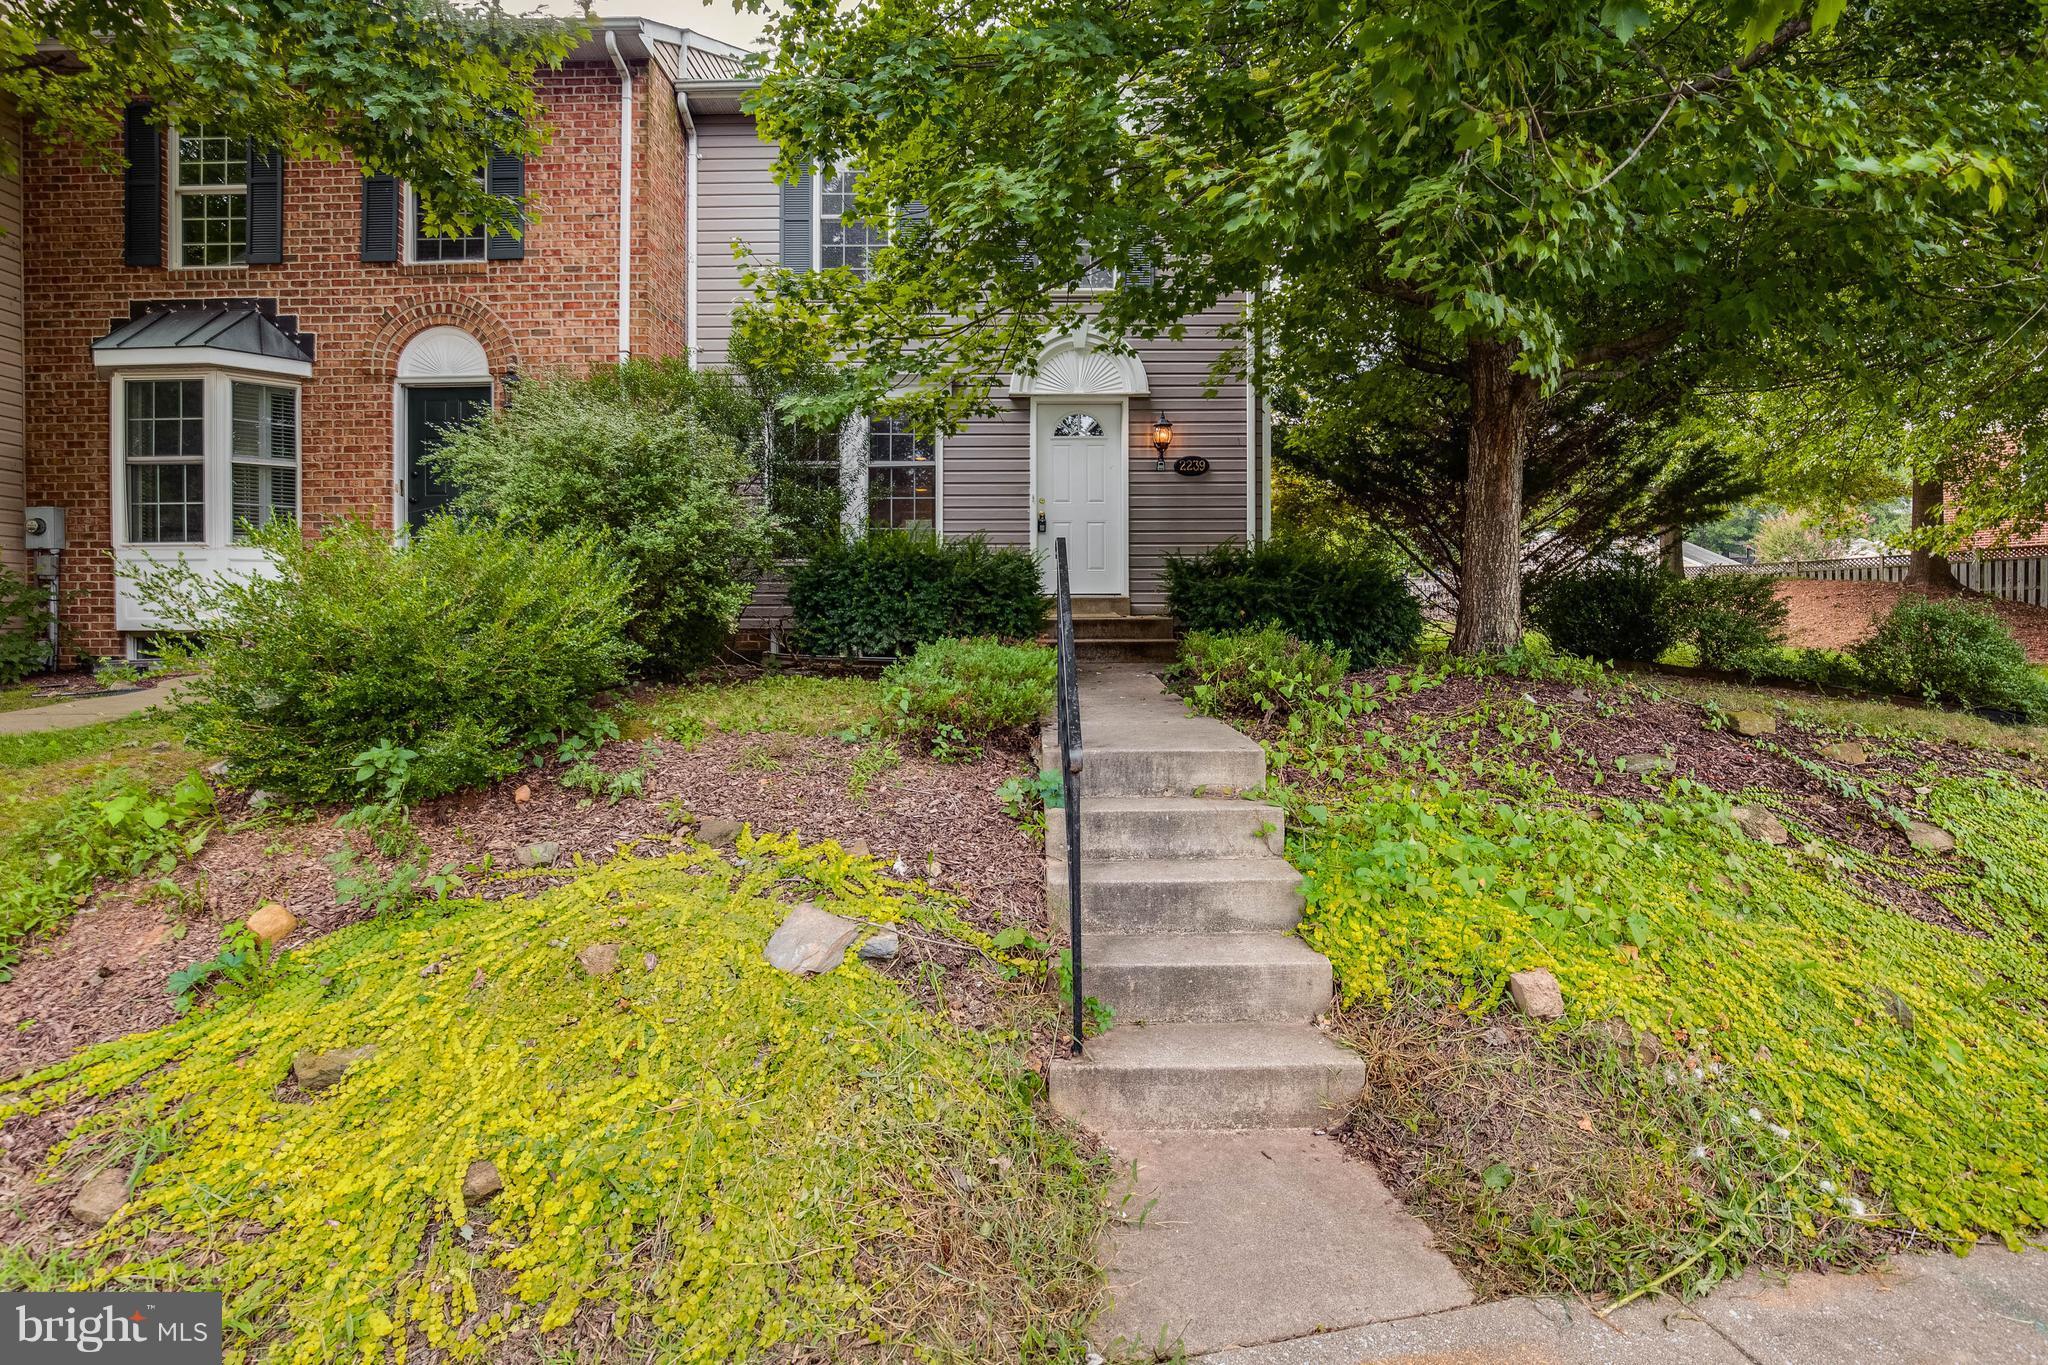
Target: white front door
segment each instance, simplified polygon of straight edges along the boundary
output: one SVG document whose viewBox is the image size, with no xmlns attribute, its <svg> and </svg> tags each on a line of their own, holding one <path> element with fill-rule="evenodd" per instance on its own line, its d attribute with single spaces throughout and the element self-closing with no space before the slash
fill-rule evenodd
<svg viewBox="0 0 2048 1365">
<path fill-rule="evenodd" d="M 1122 403 L 1041 398 L 1034 406 L 1037 476 L 1038 547 L 1042 552 L 1047 593 L 1054 591 L 1054 542 L 1063 536 L 1067 542 L 1070 592 L 1075 595 L 1123 596 L 1128 590 L 1128 476 Z"/>
</svg>

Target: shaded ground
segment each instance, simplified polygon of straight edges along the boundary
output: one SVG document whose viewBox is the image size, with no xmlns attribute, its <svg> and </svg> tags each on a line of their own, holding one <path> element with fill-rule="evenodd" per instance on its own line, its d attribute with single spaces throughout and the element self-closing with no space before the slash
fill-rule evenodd
<svg viewBox="0 0 2048 1365">
<path fill-rule="evenodd" d="M 1788 643 L 1796 647 L 1844 650 L 1868 636 L 1881 618 L 1909 591 L 1926 593 L 1894 583 L 1857 582 L 1781 578 L 1775 582 L 1776 595 L 1788 606 Z M 2048 609 L 1971 592 L 1938 594 L 1987 604 L 2005 620 L 2033 663 L 2048 663 Z"/>
<path fill-rule="evenodd" d="M 1043 934 L 1041 849 L 998 807 L 994 788 L 1027 766 L 1022 752 L 994 752 L 971 764 L 944 764 L 912 755 L 890 764 L 886 747 L 823 736 L 717 733 L 690 747 L 660 739 L 614 742 L 597 759 L 608 772 L 644 766 L 644 793 L 612 803 L 561 787 L 559 768 L 528 773 L 483 790 L 428 803 L 413 812 L 413 824 L 432 849 L 432 862 L 455 861 L 468 884 L 486 897 L 534 889 L 532 882 L 490 884 L 491 870 L 511 867 L 521 846 L 552 841 L 565 868 L 576 855 L 602 860 L 627 841 L 668 837 L 706 819 L 740 821 L 760 832 L 795 833 L 865 849 L 964 899 L 968 920 L 992 931 L 1014 923 Z M 285 904 L 301 922 L 292 947 L 365 917 L 366 910 L 336 903 L 334 873 L 324 860 L 348 840 L 329 816 L 311 819 L 249 812 L 246 795 L 227 793 L 221 803 L 228 828 L 174 875 L 175 891 L 146 880 L 97 895 L 58 937 L 32 947 L 0 992 L 0 1076 L 34 1069 L 103 1039 L 169 1022 L 175 1015 L 164 982 L 171 972 L 219 953 L 222 933 L 270 900 Z M 965 997 L 947 1000 L 954 1008 L 973 1008 Z M 904 969 L 918 959 L 914 943 Z"/>
</svg>

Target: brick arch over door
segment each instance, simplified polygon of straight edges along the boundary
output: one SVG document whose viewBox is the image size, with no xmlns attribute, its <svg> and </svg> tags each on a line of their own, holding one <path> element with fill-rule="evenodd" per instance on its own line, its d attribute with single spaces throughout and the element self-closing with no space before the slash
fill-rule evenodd
<svg viewBox="0 0 2048 1365">
<path fill-rule="evenodd" d="M 405 349 L 420 334 L 436 326 L 453 326 L 469 333 L 483 346 L 494 376 L 521 369 L 520 358 L 509 330 L 491 310 L 467 296 L 451 293 L 445 296 L 426 294 L 390 311 L 382 320 L 369 349 L 371 375 L 386 382 L 397 379 L 399 360 Z"/>
</svg>

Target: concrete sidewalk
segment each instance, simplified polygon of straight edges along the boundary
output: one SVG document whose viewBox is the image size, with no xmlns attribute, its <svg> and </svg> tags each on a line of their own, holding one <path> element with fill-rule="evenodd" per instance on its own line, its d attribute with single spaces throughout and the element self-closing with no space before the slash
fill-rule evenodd
<svg viewBox="0 0 2048 1365">
<path fill-rule="evenodd" d="M 1197 1356 L 1206 1365 L 1359 1365 L 1395 1361 L 1514 1365 L 1584 1362 L 1618 1365 L 1806 1365 L 1810 1362 L 1853 1362 L 1857 1365 L 2037 1365 L 2048 1360 L 2048 1252 L 2015 1254 L 1989 1243 L 1965 1257 L 1928 1253 L 1902 1258 L 1881 1271 L 1857 1275 L 1804 1273 L 1774 1282 L 1752 1274 L 1686 1306 L 1667 1300 L 1638 1302 L 1603 1321 L 1583 1306 L 1554 1300 L 1513 1299 Z"/>
<path fill-rule="evenodd" d="M 173 700 L 177 683 L 163 683 L 153 687 L 54 703 L 0 714 L 0 735 L 35 733 L 83 727 L 123 718 Z"/>
</svg>

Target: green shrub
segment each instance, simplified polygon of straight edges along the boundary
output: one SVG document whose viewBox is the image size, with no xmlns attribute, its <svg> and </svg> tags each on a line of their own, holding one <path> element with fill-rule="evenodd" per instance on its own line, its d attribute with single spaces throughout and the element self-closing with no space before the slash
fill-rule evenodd
<svg viewBox="0 0 2048 1365">
<path fill-rule="evenodd" d="M 1900 599 L 1869 638 L 1853 646 L 1851 653 L 1874 689 L 1910 694 L 1969 707 L 2011 712 L 2033 719 L 2048 717 L 2048 683 L 2028 664 L 2025 653 L 2004 622 L 1988 607 L 1962 601 L 1939 601 L 1909 593 Z"/>
<path fill-rule="evenodd" d="M 1531 615 L 1553 648 L 1589 659 L 1620 661 L 1655 661 L 1673 642 L 1673 625 L 1664 601 L 1675 581 L 1652 559 L 1629 556 L 1584 565 L 1547 583 L 1535 599 Z"/>
<path fill-rule="evenodd" d="M 196 666 L 198 675 L 181 690 L 180 707 L 195 746 L 228 760 L 236 780 L 302 801 L 351 801 L 366 795 L 416 801 L 496 778 L 519 768 L 518 745 L 533 732 L 572 726 L 591 694 L 621 682 L 638 652 L 625 638 L 632 580 L 624 565 L 602 545 L 569 535 L 534 537 L 503 527 L 436 518 L 402 544 L 361 522 L 344 522 L 320 538 L 301 540 L 296 527 L 282 522 L 257 533 L 254 544 L 272 557 L 275 573 L 237 583 L 167 566 L 137 574 L 139 593 L 172 628 L 192 633 L 167 645 L 172 661 Z"/>
<path fill-rule="evenodd" d="M 1036 644 L 1006 644 L 991 638 L 941 640 L 921 646 L 912 656 L 893 664 L 883 675 L 883 707 L 897 729 L 944 756 L 963 752 L 984 741 L 1016 739 L 1028 734 L 1051 712 L 1057 663 L 1052 649 Z"/>
<path fill-rule="evenodd" d="M 927 531 L 874 530 L 862 538 L 822 546 L 791 578 L 789 594 L 793 645 L 802 652 L 823 655 L 906 656 L 928 643 L 966 635 L 1025 640 L 1038 634 L 1047 616 L 1036 561 L 1026 550 L 993 548 L 979 537 L 943 541 Z"/>
<path fill-rule="evenodd" d="M 48 631 L 51 621 L 46 592 L 32 581 L 4 566 L 0 566 L 0 686 L 10 686 L 19 682 L 44 665 L 48 657 Z"/>
<path fill-rule="evenodd" d="M 1203 713 L 1221 716 L 1269 716 L 1290 711 L 1298 701 L 1335 686 L 1350 668 L 1348 653 L 1302 642 L 1274 625 L 1257 630 L 1227 633 L 1196 631 L 1182 639 L 1178 660 L 1167 672 L 1167 679 Z"/>
<path fill-rule="evenodd" d="M 1775 579 L 1767 575 L 1705 575 L 1688 579 L 1666 578 L 1664 608 L 1673 642 L 1694 645 L 1703 666 L 1756 673 L 1785 640 L 1787 608 L 1775 592 Z"/>
<path fill-rule="evenodd" d="M 648 669 L 674 676 L 708 661 L 731 633 L 770 559 L 771 521 L 746 489 L 758 472 L 739 433 L 760 428 L 761 416 L 729 377 L 713 371 L 691 371 L 683 361 L 635 362 L 581 379 L 526 381 L 513 389 L 506 409 L 450 434 L 434 458 L 442 474 L 463 490 L 455 505 L 467 515 L 506 520 L 541 534 L 603 535 L 634 575 L 632 639 L 642 647 Z"/>
<path fill-rule="evenodd" d="M 1383 565 L 1367 558 L 1339 559 L 1307 543 L 1278 538 L 1249 549 L 1228 544 L 1200 555 L 1169 557 L 1165 570 L 1170 612 L 1191 632 L 1236 632 L 1274 625 L 1299 640 L 1319 642 L 1346 653 L 1355 665 L 1365 667 L 1405 657 L 1413 651 L 1422 629 L 1421 610 L 1400 578 Z"/>
</svg>

